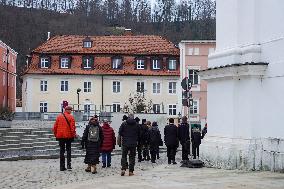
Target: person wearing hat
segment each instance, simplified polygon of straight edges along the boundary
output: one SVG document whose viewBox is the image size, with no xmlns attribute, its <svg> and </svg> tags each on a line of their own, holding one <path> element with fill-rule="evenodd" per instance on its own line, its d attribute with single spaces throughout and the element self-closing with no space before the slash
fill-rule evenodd
<svg viewBox="0 0 284 189">
<path fill-rule="evenodd" d="M 62 113 L 58 115 L 54 124 L 53 129 L 54 136 L 55 136 L 57 141 L 59 141 L 60 151 L 60 171 L 66 171 L 64 170 L 70 169 L 72 169 L 71 164 L 71 142 L 75 140 L 73 139 L 77 136 L 76 135 L 75 119 L 71 114 L 72 110 L 72 106 L 66 106 L 65 109 L 64 113 Z M 65 149 L 67 152 L 67 169 L 66 169 L 65 164 L 65 158 L 64 153 L 65 155 Z"/>
<path fill-rule="evenodd" d="M 103 132 L 104 138 L 101 150 L 102 154 L 102 158 L 103 168 L 112 166 L 111 165 L 111 152 L 115 149 L 116 141 L 115 134 L 113 129 L 109 124 L 108 120 L 106 119 L 104 119 L 103 122 L 102 130 Z"/>
<path fill-rule="evenodd" d="M 97 168 L 96 165 L 99 164 L 100 151 L 101 151 L 102 144 L 104 140 L 104 137 L 102 129 L 99 124 L 98 120 L 99 119 L 95 116 L 90 119 L 90 120 L 84 131 L 82 138 L 82 149 L 85 145 L 86 150 L 86 154 L 85 156 L 84 163 L 88 165 L 88 166 L 85 170 L 86 172 L 90 172 L 94 174 L 98 173 L 97 172 Z"/>
</svg>

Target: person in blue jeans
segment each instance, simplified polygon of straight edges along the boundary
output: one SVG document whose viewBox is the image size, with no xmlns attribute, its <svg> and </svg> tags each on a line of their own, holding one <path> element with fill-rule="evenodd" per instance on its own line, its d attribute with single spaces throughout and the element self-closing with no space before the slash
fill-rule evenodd
<svg viewBox="0 0 284 189">
<path fill-rule="evenodd" d="M 116 139 L 115 134 L 113 129 L 109 124 L 107 119 L 104 119 L 102 129 L 104 137 L 103 143 L 101 149 L 102 154 L 102 158 L 103 168 L 112 166 L 111 165 L 111 153 L 115 147 L 116 143 Z"/>
</svg>

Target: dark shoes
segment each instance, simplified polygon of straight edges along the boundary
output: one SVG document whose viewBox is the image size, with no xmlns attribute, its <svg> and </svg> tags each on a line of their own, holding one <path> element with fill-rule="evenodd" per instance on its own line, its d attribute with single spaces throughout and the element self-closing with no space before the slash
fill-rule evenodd
<svg viewBox="0 0 284 189">
<path fill-rule="evenodd" d="M 122 170 L 121 172 L 121 176 L 124 176 L 125 174 L 125 170 Z"/>
<path fill-rule="evenodd" d="M 111 167 L 111 164 L 110 164 L 108 165 L 107 166 L 107 167 Z"/>
<path fill-rule="evenodd" d="M 102 168 L 106 168 L 106 167 L 105 163 L 102 167 Z"/>
<path fill-rule="evenodd" d="M 129 172 L 129 176 L 134 176 L 134 173 L 133 172 Z"/>
<path fill-rule="evenodd" d="M 60 170 L 61 171 L 65 171 L 68 170 L 64 167 L 61 167 Z"/>
<path fill-rule="evenodd" d="M 177 164 L 174 160 L 172 163 L 173 164 Z"/>
<path fill-rule="evenodd" d="M 71 165 L 67 165 L 67 169 L 70 170 L 72 169 Z"/>
<path fill-rule="evenodd" d="M 84 170 L 87 172 L 91 172 L 91 165 L 87 165 L 89 166 Z"/>
</svg>

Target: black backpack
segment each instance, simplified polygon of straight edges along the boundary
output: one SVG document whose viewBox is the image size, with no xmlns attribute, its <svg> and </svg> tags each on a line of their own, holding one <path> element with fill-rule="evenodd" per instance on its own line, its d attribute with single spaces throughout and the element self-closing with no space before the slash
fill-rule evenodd
<svg viewBox="0 0 284 189">
<path fill-rule="evenodd" d="M 99 126 L 95 126 L 91 125 L 89 128 L 88 140 L 94 142 L 98 142 L 100 139 L 100 131 Z"/>
</svg>

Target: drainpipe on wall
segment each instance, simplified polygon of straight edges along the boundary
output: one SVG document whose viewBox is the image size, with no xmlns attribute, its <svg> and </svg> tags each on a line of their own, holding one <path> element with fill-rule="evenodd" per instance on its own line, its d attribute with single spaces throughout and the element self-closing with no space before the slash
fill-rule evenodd
<svg viewBox="0 0 284 189">
<path fill-rule="evenodd" d="M 6 66 L 7 64 L 6 69 L 6 106 L 9 110 L 9 108 L 8 104 L 9 106 L 8 100 L 9 102 L 9 89 L 8 85 L 9 81 L 8 83 L 9 79 L 9 72 L 8 74 L 9 70 L 9 63 L 8 65 L 9 61 L 8 63 L 9 59 L 9 50 L 7 47 L 6 62 Z"/>
<path fill-rule="evenodd" d="M 104 108 L 104 99 L 103 95 L 104 97 L 103 91 L 104 93 L 104 77 L 102 74 L 102 80 L 101 78 L 102 84 L 102 89 L 101 93 L 102 105 L 102 111 Z"/>
</svg>

